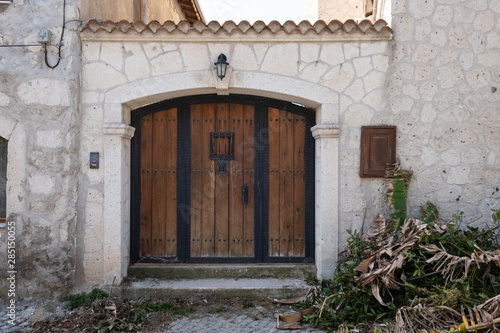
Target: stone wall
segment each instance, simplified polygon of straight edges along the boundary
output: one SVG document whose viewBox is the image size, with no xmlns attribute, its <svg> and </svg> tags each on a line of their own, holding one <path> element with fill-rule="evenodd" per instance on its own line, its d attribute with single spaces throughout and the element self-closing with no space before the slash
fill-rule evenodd
<svg viewBox="0 0 500 333">
<path fill-rule="evenodd" d="M 117 150 L 126 150 L 124 134 L 113 134 L 119 124 L 126 126 L 135 107 L 171 98 L 206 93 L 259 95 L 300 103 L 317 110 L 317 176 L 316 202 L 317 262 L 321 276 L 326 278 L 333 273 L 338 241 L 338 194 L 339 190 L 343 218 L 349 219 L 352 213 L 374 201 L 382 204 L 381 181 L 375 182 L 373 186 L 365 186 L 366 195 L 375 198 L 371 202 L 364 199 L 365 192 L 357 194 L 361 182 L 353 165 L 359 160 L 359 131 L 361 125 L 368 125 L 380 110 L 384 110 L 384 85 L 389 64 L 389 47 L 390 31 L 386 29 L 378 33 L 373 29 L 365 32 L 356 26 L 346 26 L 333 33 L 328 28 L 299 32 L 308 29 L 303 25 L 293 33 L 285 33 L 284 27 L 267 28 L 265 33 L 247 29 L 246 24 L 236 27 L 229 23 L 213 34 L 207 33 L 205 28 L 187 28 L 183 25 L 166 27 L 171 33 L 152 27 L 117 28 L 110 33 L 109 26 L 100 28 L 99 22 L 92 22 L 82 33 L 83 57 L 82 80 L 82 126 L 81 149 L 82 162 L 90 151 L 101 152 L 103 169 L 90 170 L 87 164 L 82 164 L 81 201 L 82 214 L 85 218 L 84 231 L 83 275 L 87 284 L 111 283 L 115 275 L 120 280 L 125 273 L 120 267 L 129 263 L 120 253 L 128 244 L 128 206 L 118 201 L 119 206 L 108 208 L 107 199 L 122 197 L 122 202 L 129 202 L 128 178 L 123 176 L 129 169 L 128 161 L 120 162 L 120 156 L 113 156 Z M 227 54 L 230 65 L 229 75 L 222 82 L 216 78 L 213 63 L 220 53 Z M 340 123 L 342 149 L 341 155 L 341 187 L 338 186 L 338 128 Z M 119 185 L 109 183 L 112 177 L 126 180 Z M 213 24 L 209 29 L 218 29 Z M 118 268 L 112 272 L 109 267 Z M 344 28 L 350 31 L 348 36 Z"/>
<path fill-rule="evenodd" d="M 419 207 L 429 201 L 437 204 L 444 219 L 451 219 L 453 214 L 463 210 L 465 223 L 483 225 L 492 221 L 490 207 L 500 208 L 500 90 L 500 0 L 434 0 L 430 1 L 394 0 L 392 6 L 394 33 L 391 59 L 386 86 L 388 101 L 387 110 L 398 126 L 398 150 L 403 166 L 413 170 L 415 176 L 411 188 L 409 200 L 414 217 L 420 213 Z"/>
<path fill-rule="evenodd" d="M 64 37 L 60 64 L 54 69 L 48 68 L 45 63 L 43 48 L 37 42 L 38 29 L 47 28 L 52 32 L 51 44 L 59 43 L 63 18 L 63 2 L 58 0 L 36 1 L 20 1 L 7 5 L 0 5 L 0 45 L 36 45 L 32 47 L 2 47 L 0 53 L 0 136 L 9 140 L 8 153 L 7 209 L 8 219 L 16 222 L 16 245 L 17 295 L 21 297 L 38 297 L 64 293 L 72 287 L 75 261 L 75 233 L 77 217 L 76 205 L 78 182 L 78 131 L 80 48 L 76 30 L 78 22 L 68 23 Z M 3 275 L 7 274 L 6 245 L 7 231 L 3 227 L 0 231 L 0 270 L 2 291 L 6 280 Z M 67 0 L 66 20 L 77 19 L 77 0 Z M 54 66 L 58 59 L 56 46 L 49 45 L 48 62 Z M 0 297 L 7 297 L 5 292 Z"/>
</svg>

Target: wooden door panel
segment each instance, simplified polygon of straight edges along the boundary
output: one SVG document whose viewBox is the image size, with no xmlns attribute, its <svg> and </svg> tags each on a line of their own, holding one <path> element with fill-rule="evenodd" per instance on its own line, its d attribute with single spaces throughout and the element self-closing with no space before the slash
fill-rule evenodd
<svg viewBox="0 0 500 333">
<path fill-rule="evenodd" d="M 166 114 L 167 141 L 166 150 L 167 155 L 166 162 L 166 175 L 167 179 L 166 192 L 166 238 L 165 255 L 168 257 L 175 257 L 177 254 L 177 244 L 178 240 L 177 233 L 177 109 L 169 109 Z"/>
<path fill-rule="evenodd" d="M 294 184 L 293 211 L 293 231 L 292 242 L 293 248 L 289 253 L 289 257 L 301 257 L 305 256 L 305 204 L 306 200 L 305 195 L 306 186 L 305 179 L 305 138 L 306 132 L 305 117 L 294 115 L 294 163 L 293 180 Z"/>
<path fill-rule="evenodd" d="M 210 154 L 210 133 L 215 131 L 215 106 L 212 104 L 203 104 L 203 123 L 202 158 L 203 169 L 202 178 L 202 219 L 201 223 L 202 231 L 201 257 L 214 257 L 215 246 L 214 242 L 215 238 L 215 162 L 209 158 Z"/>
<path fill-rule="evenodd" d="M 152 155 L 152 115 L 141 117 L 141 175 L 140 173 L 141 181 L 141 192 L 140 215 L 140 256 L 151 256 L 151 183 Z"/>
<path fill-rule="evenodd" d="M 191 140 L 193 144 L 191 146 L 191 186 L 190 190 L 191 200 L 190 208 L 191 226 L 191 248 L 190 246 L 191 256 L 201 257 L 202 246 L 207 246 L 208 239 L 206 235 L 203 235 L 202 224 L 202 216 L 203 194 L 202 190 L 203 186 L 202 180 L 203 146 L 200 144 L 194 144 L 202 142 L 203 124 L 202 120 L 203 114 L 203 105 L 200 104 L 191 106 Z"/>
<path fill-rule="evenodd" d="M 177 108 L 168 109 L 140 117 L 140 183 L 141 187 L 139 256 L 177 258 L 178 241 L 179 237 L 189 236 L 184 243 L 189 250 L 184 258 L 253 258 L 257 255 L 264 260 L 276 258 L 306 258 L 306 238 L 310 242 L 306 232 L 306 140 L 310 118 L 287 111 L 269 107 L 267 111 L 268 159 L 267 181 L 259 185 L 261 190 L 268 188 L 266 203 L 259 204 L 255 188 L 255 168 L 262 171 L 265 164 L 255 160 L 255 106 L 229 103 L 190 104 L 188 125 L 188 117 L 181 119 L 189 128 L 189 175 L 187 228 L 177 228 L 177 184 L 178 180 L 177 165 L 178 133 Z M 257 231 L 261 226 L 267 229 L 268 238 L 263 240 L 261 234 L 255 235 L 257 215 L 258 219 Z M 227 163 L 226 172 L 219 172 L 219 158 Z M 266 254 L 255 248 L 256 243 L 268 248 Z M 243 201 L 243 190 L 246 185 L 248 189 L 247 201 Z M 231 152 L 235 148 L 231 156 L 222 156 Z M 256 215 L 255 207 L 259 208 Z M 215 141 L 218 147 L 213 147 Z"/>
<path fill-rule="evenodd" d="M 243 257 L 255 257 L 255 246 L 254 235 L 255 231 L 254 198 L 254 158 L 254 135 L 255 131 L 254 126 L 254 107 L 250 105 L 245 105 L 243 108 L 243 116 L 244 120 L 243 129 L 244 135 L 242 143 L 237 144 L 236 147 L 243 146 L 243 160 L 244 164 L 242 170 L 244 169 L 243 176 L 243 183 L 248 186 L 248 202 L 243 205 L 243 236 L 245 240 L 243 246 Z"/>
<path fill-rule="evenodd" d="M 218 103 L 218 104 L 191 105 L 191 226 L 191 257 L 251 257 L 255 256 L 254 241 L 254 200 L 253 195 L 254 149 L 253 145 L 254 127 L 254 107 L 249 105 Z M 219 159 L 211 159 L 211 154 L 219 156 L 232 150 L 230 145 L 234 145 L 234 156 L 222 161 L 227 164 L 225 172 L 219 172 Z M 211 134 L 211 133 L 234 133 L 233 139 L 217 138 L 213 139 Z M 248 203 L 242 203 L 242 191 L 245 184 L 249 186 Z M 213 151 L 209 150 L 213 144 Z"/>
<path fill-rule="evenodd" d="M 226 172 L 222 173 L 218 171 L 215 172 L 215 257 L 228 257 L 229 229 L 229 165 L 227 165 Z M 229 132 L 231 131 L 229 119 L 230 117 L 228 104 L 216 104 L 216 132 Z M 216 171 L 218 168 L 218 161 L 216 161 Z M 217 151 L 221 151 L 220 147 Z"/>
<path fill-rule="evenodd" d="M 177 155 L 177 108 L 167 110 L 141 117 L 141 212 L 140 216 L 141 224 L 141 235 L 140 252 L 141 256 L 166 257 L 173 257 L 177 255 L 177 179 L 176 175 Z"/>
<path fill-rule="evenodd" d="M 305 255 L 305 157 L 304 153 L 305 143 L 305 117 L 269 107 L 269 119 L 268 123 L 269 131 L 269 204 L 268 229 L 269 236 L 268 249 L 268 256 L 273 257 L 300 257 Z"/>
<path fill-rule="evenodd" d="M 244 171 L 244 148 L 243 144 L 245 139 L 244 135 L 242 118 L 244 120 L 243 109 L 243 105 L 239 104 L 230 104 L 230 132 L 234 132 L 234 142 L 236 146 L 234 150 L 234 160 L 228 161 L 230 166 L 229 170 L 229 177 L 230 181 L 229 188 L 229 237 L 229 257 L 242 257 L 244 240 L 243 233 L 243 209 L 242 194 Z"/>
<path fill-rule="evenodd" d="M 268 249 L 269 256 L 276 257 L 280 255 L 280 208 L 279 210 L 280 202 L 280 149 L 280 117 L 279 110 L 270 107 L 269 112 L 269 120 L 268 124 L 269 132 L 269 203 L 268 232 L 269 236 Z"/>
</svg>

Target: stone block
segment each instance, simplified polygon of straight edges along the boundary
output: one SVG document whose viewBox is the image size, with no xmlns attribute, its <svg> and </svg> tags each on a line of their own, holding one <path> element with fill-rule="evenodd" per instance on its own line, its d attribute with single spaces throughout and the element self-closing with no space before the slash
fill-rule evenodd
<svg viewBox="0 0 500 333">
<path fill-rule="evenodd" d="M 462 185 L 470 182 L 469 179 L 470 179 L 471 171 L 468 167 L 452 167 L 449 172 L 447 180 L 448 184 Z"/>
<path fill-rule="evenodd" d="M 51 106 L 70 106 L 72 94 L 71 94 L 69 82 L 59 79 L 51 79 L 39 78 L 23 82 L 18 86 L 17 93 L 21 101 L 27 104 L 31 104 Z"/>
<path fill-rule="evenodd" d="M 371 119 L 373 116 L 373 110 L 364 105 L 360 104 L 354 104 L 345 112 L 344 117 L 344 123 L 348 126 L 359 127 L 366 124 L 369 124 Z"/>
<path fill-rule="evenodd" d="M 310 44 L 301 44 L 300 47 L 300 60 L 307 63 L 316 62 L 319 60 L 320 49 L 320 45 Z"/>
<path fill-rule="evenodd" d="M 482 33 L 485 33 L 491 30 L 494 26 L 496 22 L 493 13 L 489 11 L 485 11 L 478 13 L 475 18 L 473 25 L 476 30 Z"/>
<path fill-rule="evenodd" d="M 474 168 L 473 172 L 474 182 L 477 184 L 482 184 L 489 183 L 498 184 L 499 182 L 500 173 L 497 166 L 479 165 L 475 167 Z"/>
<path fill-rule="evenodd" d="M 295 76 L 297 72 L 298 66 L 298 44 L 287 43 L 285 44 L 279 44 L 271 46 L 268 51 L 262 63 L 261 68 L 262 71 L 272 73 L 289 76 Z M 285 57 L 282 55 L 286 55 Z"/>
<path fill-rule="evenodd" d="M 453 17 L 453 11 L 452 7 L 440 5 L 436 9 L 433 15 L 433 22 L 432 20 L 433 25 L 437 26 L 446 27 L 450 22 Z"/>
<path fill-rule="evenodd" d="M 234 46 L 234 50 L 232 53 L 231 59 L 228 61 L 232 67 L 241 70 L 246 70 L 253 71 L 259 68 L 255 54 L 252 48 L 248 45 L 238 45 L 240 44 Z M 216 58 L 214 61 L 215 62 Z"/>
<path fill-rule="evenodd" d="M 181 54 L 177 51 L 170 52 L 164 53 L 150 61 L 151 67 L 152 75 L 159 75 L 173 73 L 182 71 L 183 66 L 182 61 Z"/>
<path fill-rule="evenodd" d="M 368 57 L 363 57 L 359 58 L 356 58 L 352 60 L 356 73 L 357 77 L 362 77 L 366 75 L 369 71 L 373 69 L 372 63 L 370 58 Z"/>
<path fill-rule="evenodd" d="M 134 44 L 128 43 L 124 50 L 125 56 L 125 72 L 128 79 L 131 82 L 149 77 L 150 75 L 150 68 L 149 63 L 143 50 L 140 44 Z"/>
<path fill-rule="evenodd" d="M 329 65 L 331 66 L 335 66 L 341 64 L 345 61 L 346 61 L 344 54 L 343 48 L 341 43 L 333 43 L 331 44 L 327 44 L 323 46 L 321 52 L 320 59 L 325 62 Z"/>
<path fill-rule="evenodd" d="M 127 80 L 125 76 L 121 73 L 111 66 L 103 63 L 92 63 L 84 66 L 82 73 L 82 86 L 84 90 L 96 90 L 107 89 L 124 84 Z"/>
<path fill-rule="evenodd" d="M 0 107 L 7 107 L 10 103 L 10 97 L 4 93 L 0 92 Z"/>
<path fill-rule="evenodd" d="M 459 165 L 461 161 L 461 154 L 460 149 L 456 148 L 453 148 L 441 154 L 441 160 L 447 164 L 453 166 Z"/>
<path fill-rule="evenodd" d="M 429 17 L 433 12 L 435 7 L 434 0 L 413 0 L 415 1 L 410 1 L 408 7 L 409 11 L 415 19 L 421 19 L 425 17 Z"/>
<path fill-rule="evenodd" d="M 301 79 L 312 82 L 318 82 L 323 75 L 325 74 L 328 69 L 327 65 L 323 63 L 316 62 L 309 65 L 304 68 L 301 73 L 300 76 Z"/>
<path fill-rule="evenodd" d="M 62 131 L 58 130 L 40 130 L 36 132 L 36 144 L 41 147 L 46 148 L 54 149 L 56 148 L 69 147 L 70 142 L 66 140 L 66 135 Z"/>
<path fill-rule="evenodd" d="M 114 67 L 117 71 L 122 71 L 124 63 L 123 62 L 124 57 L 127 52 L 123 43 L 105 43 L 102 48 L 100 58 L 101 62 L 104 62 Z"/>
<path fill-rule="evenodd" d="M 355 76 L 355 72 L 353 66 L 349 63 L 345 63 L 342 65 L 336 66 L 327 72 L 323 78 L 322 84 L 338 92 L 342 91 L 351 83 Z"/>
<path fill-rule="evenodd" d="M 187 43 L 179 45 L 180 50 L 184 66 L 184 70 L 189 71 L 202 70 L 206 70 L 212 67 L 214 62 L 209 56 L 207 46 L 202 44 L 195 44 Z"/>
<path fill-rule="evenodd" d="M 50 175 L 40 174 L 32 174 L 28 179 L 28 184 L 29 188 L 32 193 L 49 195 L 55 193 L 56 188 L 54 179 Z"/>
<path fill-rule="evenodd" d="M 352 98 L 354 102 L 359 102 L 365 95 L 363 82 L 361 79 L 357 79 L 347 88 L 345 90 L 345 94 L 346 94 Z"/>
</svg>

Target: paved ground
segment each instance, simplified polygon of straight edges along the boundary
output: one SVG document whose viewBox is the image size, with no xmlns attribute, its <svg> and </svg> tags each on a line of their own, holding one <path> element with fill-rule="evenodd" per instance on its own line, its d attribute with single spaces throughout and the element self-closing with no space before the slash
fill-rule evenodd
<svg viewBox="0 0 500 333">
<path fill-rule="evenodd" d="M 197 311 L 187 316 L 178 316 L 174 317 L 173 321 L 158 324 L 158 327 L 150 327 L 140 332 L 157 333 L 163 332 L 182 333 L 202 332 L 233 333 L 247 333 L 270 332 L 284 332 L 274 328 L 278 313 L 293 312 L 290 308 L 285 306 L 277 307 L 272 311 L 267 308 L 258 306 L 250 310 L 228 309 L 227 313 L 218 314 L 208 313 L 201 311 Z M 0 301 L 0 332 L 4 333 L 23 332 L 27 332 L 31 331 L 31 325 L 34 321 L 41 320 L 56 316 L 63 316 L 66 312 L 62 303 L 54 301 L 21 301 L 16 304 L 16 317 L 14 325 L 10 321 L 7 308 L 8 303 Z M 306 327 L 306 330 L 293 330 L 287 332 L 325 332 L 311 327 Z"/>
</svg>

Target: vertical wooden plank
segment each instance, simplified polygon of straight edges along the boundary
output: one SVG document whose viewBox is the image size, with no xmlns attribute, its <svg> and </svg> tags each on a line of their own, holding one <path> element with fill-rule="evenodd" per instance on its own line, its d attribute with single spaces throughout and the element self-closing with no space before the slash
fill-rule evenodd
<svg viewBox="0 0 500 333">
<path fill-rule="evenodd" d="M 288 256 L 292 238 L 293 211 L 293 178 L 292 174 L 293 162 L 293 116 L 286 111 L 280 110 L 280 195 L 280 256 Z"/>
<path fill-rule="evenodd" d="M 191 249 L 190 257 L 201 257 L 201 253 L 202 217 L 202 175 L 201 171 L 202 167 L 202 117 L 203 105 L 191 105 L 191 116 L 190 120 L 191 126 L 191 168 L 190 172 L 191 176 L 191 203 L 190 207 L 191 215 Z"/>
<path fill-rule="evenodd" d="M 214 257 L 215 244 L 214 242 L 215 236 L 215 165 L 214 161 L 210 159 L 210 133 L 215 131 L 215 108 L 214 104 L 204 104 L 203 107 L 202 144 L 202 164 L 203 168 L 202 179 L 202 226 L 201 249 L 201 257 Z"/>
<path fill-rule="evenodd" d="M 248 202 L 243 205 L 243 234 L 244 240 L 242 257 L 255 257 L 255 234 L 254 199 L 254 156 L 255 152 L 254 147 L 254 137 L 255 133 L 254 128 L 254 106 L 250 105 L 245 105 L 243 108 L 243 116 L 245 120 L 243 127 L 244 136 L 243 141 L 243 160 L 244 166 L 243 183 L 248 185 Z"/>
<path fill-rule="evenodd" d="M 305 117 L 297 115 L 293 115 L 294 125 L 294 166 L 293 179 L 294 183 L 293 212 L 293 247 L 290 248 L 289 256 L 292 257 L 296 256 L 300 257 L 305 256 L 305 175 L 305 156 L 304 152 L 305 148 Z"/>
<path fill-rule="evenodd" d="M 230 111 L 229 128 L 230 132 L 234 132 L 234 142 L 231 144 L 235 145 L 234 154 L 234 160 L 228 160 L 230 165 L 229 172 L 229 180 L 230 178 L 229 190 L 229 257 L 241 257 L 243 254 L 243 246 L 244 242 L 243 233 L 243 208 L 242 195 L 244 171 L 244 165 L 243 161 L 245 156 L 244 145 L 244 122 L 249 122 L 249 118 L 245 119 L 243 113 L 243 105 L 239 104 L 229 104 Z"/>
<path fill-rule="evenodd" d="M 268 123 L 269 139 L 269 178 L 268 227 L 268 255 L 271 257 L 279 256 L 280 252 L 280 172 L 280 123 L 281 125 L 279 110 L 270 107 L 268 111 L 269 115 Z"/>
<path fill-rule="evenodd" d="M 151 256 L 151 185 L 152 141 L 152 115 L 148 115 L 141 117 L 141 191 L 140 214 L 140 257 L 146 257 Z"/>
<path fill-rule="evenodd" d="M 228 257 L 228 245 L 229 239 L 228 228 L 229 196 L 228 198 L 229 190 L 229 164 L 227 170 L 223 175 L 216 170 L 215 185 L 215 245 L 215 257 Z M 221 132 L 228 132 L 230 128 L 229 125 L 229 109 L 228 104 L 216 104 L 216 131 Z M 216 160 L 215 170 L 218 169 Z"/>
<path fill-rule="evenodd" d="M 166 197 L 167 177 L 163 175 L 166 171 L 166 111 L 154 113 L 152 122 L 153 134 L 153 141 L 152 177 L 152 256 L 165 256 L 165 245 L 166 225 L 165 221 L 166 213 Z"/>
<path fill-rule="evenodd" d="M 173 257 L 177 256 L 177 176 L 177 108 L 174 108 L 167 111 L 166 115 L 167 141 L 167 147 L 166 152 L 167 156 L 166 161 L 166 173 L 163 171 L 167 178 L 166 199 L 166 250 L 165 255 L 168 257 Z"/>
</svg>

